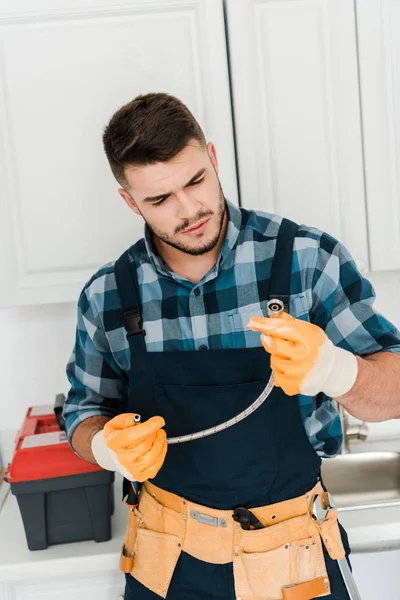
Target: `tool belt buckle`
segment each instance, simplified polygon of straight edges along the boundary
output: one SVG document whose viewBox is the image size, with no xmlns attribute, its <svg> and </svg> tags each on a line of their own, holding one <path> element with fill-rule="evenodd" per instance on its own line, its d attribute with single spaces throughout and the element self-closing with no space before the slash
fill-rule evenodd
<svg viewBox="0 0 400 600">
<path fill-rule="evenodd" d="M 332 496 L 330 493 L 327 493 L 328 503 L 327 505 L 323 503 L 322 499 L 320 494 L 315 495 L 313 499 L 312 506 L 312 516 L 313 520 L 317 521 L 321 525 L 326 521 L 328 512 L 336 508 L 336 505 Z"/>
</svg>

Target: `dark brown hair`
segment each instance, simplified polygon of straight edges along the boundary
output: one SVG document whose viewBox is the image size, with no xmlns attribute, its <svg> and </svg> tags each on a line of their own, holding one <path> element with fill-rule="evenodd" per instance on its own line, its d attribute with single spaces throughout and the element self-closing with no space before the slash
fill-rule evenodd
<svg viewBox="0 0 400 600">
<path fill-rule="evenodd" d="M 175 97 L 165 93 L 150 93 L 145 95 L 139 95 L 130 102 L 119 109 L 112 117 L 104 131 L 103 138 L 104 150 L 115 178 L 122 185 L 126 184 L 124 171 L 127 166 L 134 165 L 138 166 L 169 161 L 181 151 L 192 140 L 196 140 L 203 149 L 207 146 L 204 134 L 198 123 L 185 104 Z"/>
</svg>

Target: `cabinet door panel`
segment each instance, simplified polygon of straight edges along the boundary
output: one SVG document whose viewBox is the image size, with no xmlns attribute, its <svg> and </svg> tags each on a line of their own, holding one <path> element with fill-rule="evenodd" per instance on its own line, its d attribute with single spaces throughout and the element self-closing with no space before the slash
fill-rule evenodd
<svg viewBox="0 0 400 600">
<path fill-rule="evenodd" d="M 400 268 L 400 114 L 400 3 L 396 0 L 362 0 L 357 2 L 360 72 L 366 176 L 366 182 L 372 269 L 378 271 L 394 270 Z"/>
<path fill-rule="evenodd" d="M 231 56 L 234 110 L 242 205 L 280 214 L 301 223 L 318 227 L 330 233 L 347 245 L 364 270 L 368 268 L 367 237 L 363 172 L 354 5 L 351 0 L 282 0 L 278 2 L 274 0 L 227 0 L 229 41 Z"/>
<path fill-rule="evenodd" d="M 236 180 L 222 5 L 221 0 L 194 0 L 183 2 L 168 0 L 138 0 L 116 6 L 103 0 L 78 4 L 72 0 L 35 0 L 31 9 L 21 0 L 15 4 L 13 14 L 3 13 L 4 0 L 0 0 L 0 76 L 0 268 L 7 278 L 0 290 L 0 306 L 75 300 L 83 284 L 99 266 L 114 259 L 143 234 L 143 221 L 130 210 L 119 196 L 102 149 L 101 133 L 106 123 L 116 109 L 139 93 L 163 91 L 177 95 L 188 105 L 219 152 L 221 179 L 227 197 L 237 203 Z"/>
<path fill-rule="evenodd" d="M 69 580 L 62 578 L 56 578 L 45 581 L 32 581 L 22 582 L 15 585 L 15 600 L 116 600 L 123 598 L 124 580 L 123 574 L 118 572 L 112 573 L 96 573 L 87 577 L 77 577 L 72 574 Z"/>
<path fill-rule="evenodd" d="M 8 583 L 0 582 L 0 600 L 15 600 L 15 591 L 14 587 L 10 584 Z"/>
</svg>

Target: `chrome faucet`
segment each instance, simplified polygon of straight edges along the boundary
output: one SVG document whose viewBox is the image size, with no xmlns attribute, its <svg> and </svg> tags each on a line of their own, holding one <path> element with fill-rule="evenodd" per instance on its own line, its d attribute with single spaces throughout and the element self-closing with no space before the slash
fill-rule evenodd
<svg viewBox="0 0 400 600">
<path fill-rule="evenodd" d="M 340 453 L 343 454 L 347 454 L 351 452 L 350 445 L 349 441 L 356 439 L 364 441 L 368 438 L 369 429 L 365 422 L 360 423 L 356 424 L 349 424 L 348 413 L 340 403 L 337 403 L 338 410 L 342 428 L 343 437 L 343 441 Z"/>
</svg>

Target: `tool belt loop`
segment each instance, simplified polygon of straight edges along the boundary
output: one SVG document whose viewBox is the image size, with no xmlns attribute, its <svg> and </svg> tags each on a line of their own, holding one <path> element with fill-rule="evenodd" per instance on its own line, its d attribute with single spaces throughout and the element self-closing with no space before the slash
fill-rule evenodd
<svg viewBox="0 0 400 600">
<path fill-rule="evenodd" d="M 334 560 L 339 560 L 345 557 L 345 551 L 342 540 L 338 522 L 338 512 L 332 496 L 327 491 L 314 496 L 311 506 L 311 516 L 315 524 L 327 551 L 330 557 Z"/>
<path fill-rule="evenodd" d="M 120 558 L 120 570 L 124 573 L 129 573 L 133 570 L 134 556 L 134 550 L 136 539 L 138 525 L 140 518 L 136 507 L 132 506 L 129 506 L 127 529 L 126 530 L 125 540 L 122 546 Z"/>
</svg>

